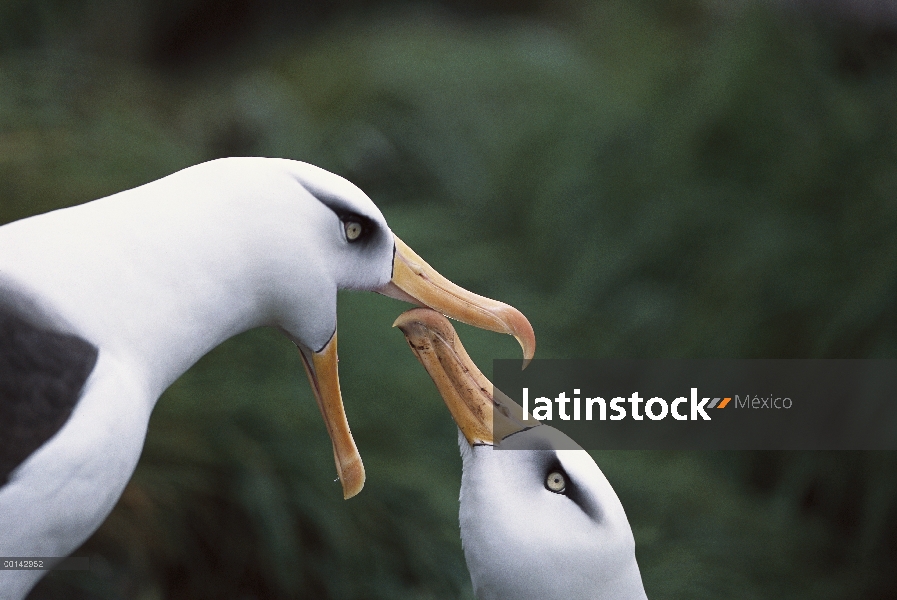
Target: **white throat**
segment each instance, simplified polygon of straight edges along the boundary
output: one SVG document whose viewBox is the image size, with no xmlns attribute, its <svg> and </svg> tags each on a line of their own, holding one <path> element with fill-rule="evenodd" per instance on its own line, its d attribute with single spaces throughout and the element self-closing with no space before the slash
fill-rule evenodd
<svg viewBox="0 0 897 600">
<path fill-rule="evenodd" d="M 303 163 L 266 159 L 230 159 L 201 164 L 146 185 L 86 204 L 11 223 L 0 230 L 0 289 L 40 299 L 40 308 L 51 320 L 131 364 L 143 377 L 150 397 L 157 398 L 180 374 L 216 345 L 238 333 L 261 325 L 281 325 L 293 334 L 327 340 L 334 330 L 336 320 L 321 319 L 326 303 L 335 303 L 336 281 L 321 280 L 323 270 L 316 263 L 313 232 L 333 219 L 331 212 L 300 185 L 291 171 Z M 316 294 L 302 293 L 313 281 Z"/>
</svg>

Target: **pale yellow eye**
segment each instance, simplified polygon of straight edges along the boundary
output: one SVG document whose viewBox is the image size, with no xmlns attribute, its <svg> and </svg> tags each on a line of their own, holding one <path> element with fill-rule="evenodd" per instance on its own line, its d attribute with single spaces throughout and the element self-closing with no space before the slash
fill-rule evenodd
<svg viewBox="0 0 897 600">
<path fill-rule="evenodd" d="M 355 221 L 348 221 L 344 223 L 345 233 L 346 237 L 348 241 L 353 241 L 357 239 L 361 236 L 363 230 L 361 224 Z"/>
<path fill-rule="evenodd" d="M 546 477 L 546 487 L 551 491 L 557 493 L 563 493 L 566 488 L 566 480 L 563 474 L 558 471 L 553 471 Z"/>
</svg>

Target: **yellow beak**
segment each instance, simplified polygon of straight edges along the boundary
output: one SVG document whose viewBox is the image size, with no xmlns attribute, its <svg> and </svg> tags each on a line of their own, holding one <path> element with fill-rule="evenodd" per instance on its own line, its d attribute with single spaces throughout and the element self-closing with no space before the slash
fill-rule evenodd
<svg viewBox="0 0 897 600">
<path fill-rule="evenodd" d="M 419 308 L 406 311 L 394 323 L 404 334 L 413 352 L 430 375 L 457 425 L 471 445 L 494 445 L 510 435 L 537 426 L 539 422 L 530 417 L 524 422 L 521 407 L 494 388 L 492 384 L 480 371 L 469 357 L 450 322 L 444 316 L 432 310 Z"/>
<path fill-rule="evenodd" d="M 338 372 L 337 337 L 335 332 L 331 339 L 321 351 L 311 353 L 307 357 L 300 347 L 300 353 L 316 400 L 332 444 L 337 472 L 343 488 L 344 499 L 351 498 L 360 492 L 364 485 L 365 475 L 363 464 L 350 430 L 342 400 Z"/>
<path fill-rule="evenodd" d="M 378 291 L 382 294 L 433 309 L 451 318 L 482 329 L 514 335 L 521 347 L 524 355 L 524 366 L 533 357 L 536 343 L 532 327 L 524 315 L 514 308 L 504 303 L 477 295 L 456 285 L 437 272 L 396 236 L 392 281 Z"/>
<path fill-rule="evenodd" d="M 522 348 L 526 365 L 533 356 L 535 348 L 535 337 L 531 325 L 523 314 L 509 305 L 477 295 L 458 286 L 439 274 L 396 236 L 392 280 L 377 291 L 385 295 L 435 310 L 440 312 L 426 311 L 444 321 L 453 337 L 455 332 L 442 314 L 483 329 L 514 335 Z M 300 352 L 316 399 L 332 442 L 337 471 L 343 487 L 344 498 L 348 499 L 361 491 L 365 480 L 364 467 L 350 431 L 341 396 L 338 375 L 337 339 L 335 334 L 326 346 L 318 352 Z M 473 370 L 491 390 L 491 385 L 473 365 Z M 458 348 L 469 364 L 473 364 L 458 342 Z"/>
</svg>

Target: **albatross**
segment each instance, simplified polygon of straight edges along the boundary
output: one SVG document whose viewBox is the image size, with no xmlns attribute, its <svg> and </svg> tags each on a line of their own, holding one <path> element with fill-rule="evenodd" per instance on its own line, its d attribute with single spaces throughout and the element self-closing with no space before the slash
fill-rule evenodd
<svg viewBox="0 0 897 600">
<path fill-rule="evenodd" d="M 433 310 L 418 308 L 403 313 L 396 321 L 414 353 L 434 381 L 458 427 L 462 467 L 459 519 L 464 553 L 476 597 L 480 600 L 645 600 L 646 596 L 636 560 L 634 539 L 622 503 L 593 459 L 565 434 L 530 417 L 524 420 L 522 408 L 497 390 L 471 360 L 447 319 Z"/>
<path fill-rule="evenodd" d="M 156 181 L 88 203 L 0 226 L 0 557 L 64 557 L 99 527 L 121 494 L 139 459 L 153 407 L 166 388 L 208 351 L 234 335 L 259 326 L 276 326 L 297 345 L 332 444 L 337 471 L 346 499 L 360 492 L 365 471 L 348 425 L 341 398 L 337 368 L 337 289 L 369 290 L 435 310 L 475 326 L 516 336 L 527 359 L 533 356 L 535 341 L 531 326 L 520 312 L 505 304 L 473 294 L 441 276 L 392 233 L 371 199 L 349 181 L 313 165 L 285 159 L 229 157 L 193 166 Z M 0 598 L 24 598 L 44 571 L 0 571 Z"/>
</svg>

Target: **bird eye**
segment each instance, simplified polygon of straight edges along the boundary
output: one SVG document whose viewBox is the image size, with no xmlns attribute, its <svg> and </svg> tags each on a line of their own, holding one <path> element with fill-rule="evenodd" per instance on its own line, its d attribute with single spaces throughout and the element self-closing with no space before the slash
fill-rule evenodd
<svg viewBox="0 0 897 600">
<path fill-rule="evenodd" d="M 359 222 L 355 221 L 345 221 L 344 226 L 345 234 L 348 241 L 355 241 L 362 235 L 363 231 L 363 227 Z"/>
<path fill-rule="evenodd" d="M 565 492 L 567 483 L 564 474 L 558 471 L 553 471 L 547 475 L 545 484 L 548 490 L 560 494 Z"/>
</svg>

